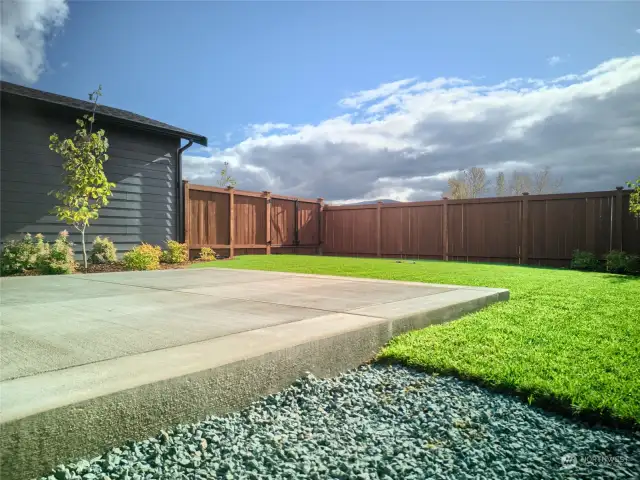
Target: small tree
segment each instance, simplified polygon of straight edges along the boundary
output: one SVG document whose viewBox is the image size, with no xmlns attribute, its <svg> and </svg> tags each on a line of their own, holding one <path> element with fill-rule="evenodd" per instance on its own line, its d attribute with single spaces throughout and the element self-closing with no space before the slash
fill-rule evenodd
<svg viewBox="0 0 640 480">
<path fill-rule="evenodd" d="M 448 197 L 452 199 L 478 198 L 486 193 L 491 181 L 487 180 L 484 168 L 474 167 L 467 170 L 463 170 L 456 175 L 448 179 L 449 190 Z"/>
<path fill-rule="evenodd" d="M 234 177 L 230 174 L 229 169 L 229 163 L 224 161 L 224 165 L 220 172 L 220 175 L 217 182 L 217 185 L 224 188 L 229 187 L 235 187 L 237 183 Z"/>
<path fill-rule="evenodd" d="M 89 94 L 89 99 L 94 103 L 92 112 L 75 121 L 78 126 L 73 137 L 61 141 L 56 133 L 50 136 L 50 149 L 62 157 L 63 161 L 62 189 L 48 193 L 55 196 L 61 202 L 52 211 L 60 221 L 64 221 L 78 230 L 81 235 L 84 268 L 87 269 L 87 255 L 85 239 L 85 232 L 91 221 L 98 218 L 100 208 L 108 204 L 111 191 L 115 184 L 109 182 L 104 172 L 103 163 L 108 160 L 107 150 L 109 146 L 104 129 L 94 133 L 93 128 L 98 100 L 102 93 L 101 85 L 97 90 Z"/>
<path fill-rule="evenodd" d="M 627 182 L 627 186 L 633 190 L 630 195 L 629 208 L 630 213 L 634 214 L 635 216 L 640 217 L 640 176 L 633 182 Z"/>
<path fill-rule="evenodd" d="M 446 196 L 451 199 L 464 199 L 469 197 L 467 186 L 463 179 L 458 175 L 448 179 L 449 190 Z"/>
<path fill-rule="evenodd" d="M 512 195 L 520 195 L 525 192 L 533 194 L 547 194 L 556 193 L 560 191 L 563 181 L 562 177 L 554 177 L 549 166 L 545 166 L 541 171 L 534 172 L 532 176 L 530 173 L 515 171 L 512 174 L 510 182 L 506 190 Z M 503 173 L 501 171 L 499 175 Z"/>
<path fill-rule="evenodd" d="M 561 188 L 563 179 L 560 177 L 555 178 L 551 173 L 550 167 L 546 166 L 542 169 L 534 174 L 532 185 L 532 191 L 529 193 L 538 194 L 547 194 L 559 192 Z"/>
<path fill-rule="evenodd" d="M 505 176 L 503 172 L 499 172 L 496 179 L 496 196 L 499 197 L 504 196 L 506 191 L 506 187 Z"/>
</svg>

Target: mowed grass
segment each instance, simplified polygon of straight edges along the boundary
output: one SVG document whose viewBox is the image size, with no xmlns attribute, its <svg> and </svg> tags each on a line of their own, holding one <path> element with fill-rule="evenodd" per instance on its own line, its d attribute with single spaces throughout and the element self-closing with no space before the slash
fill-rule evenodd
<svg viewBox="0 0 640 480">
<path fill-rule="evenodd" d="M 251 269 L 361 277 L 422 282 L 508 288 L 511 294 L 510 300 L 493 305 L 451 323 L 408 333 L 395 338 L 380 354 L 380 358 L 478 381 L 486 385 L 515 393 L 536 404 L 552 408 L 569 409 L 584 414 L 597 414 L 602 418 L 638 425 L 640 421 L 640 278 L 566 270 L 484 264 L 426 261 L 396 263 L 392 260 L 334 257 L 273 255 L 269 256 L 245 256 L 229 261 L 196 265 L 240 269 Z"/>
</svg>

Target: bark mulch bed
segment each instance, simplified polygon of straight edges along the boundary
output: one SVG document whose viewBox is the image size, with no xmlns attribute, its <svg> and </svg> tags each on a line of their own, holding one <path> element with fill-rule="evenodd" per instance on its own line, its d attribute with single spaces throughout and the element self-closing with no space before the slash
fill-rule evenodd
<svg viewBox="0 0 640 480">
<path fill-rule="evenodd" d="M 115 272 L 132 271 L 126 269 L 123 263 L 117 262 L 118 263 L 106 264 L 89 264 L 86 272 L 83 266 L 78 265 L 74 273 L 78 274 L 91 273 L 98 273 Z M 187 268 L 193 263 L 199 263 L 195 261 L 186 262 L 177 264 L 169 264 L 161 263 L 158 270 L 180 269 Z"/>
</svg>

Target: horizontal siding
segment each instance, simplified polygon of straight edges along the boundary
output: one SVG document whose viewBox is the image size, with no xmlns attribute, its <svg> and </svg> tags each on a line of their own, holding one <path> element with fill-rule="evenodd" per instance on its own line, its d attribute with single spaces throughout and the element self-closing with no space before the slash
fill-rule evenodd
<svg viewBox="0 0 640 480">
<path fill-rule="evenodd" d="M 174 211 L 173 202 L 173 198 L 164 198 L 153 195 L 147 195 L 113 191 L 108 204 L 109 208 L 141 209 L 163 211 Z M 43 205 L 48 212 L 53 207 L 52 197 L 48 195 L 46 191 L 40 192 L 29 192 L 22 188 L 22 184 L 14 183 L 7 185 L 7 191 L 2 190 L 2 201 L 17 203 L 27 203 L 37 205 Z"/>
<path fill-rule="evenodd" d="M 126 203 L 122 204 L 122 208 L 116 208 L 115 202 L 111 202 L 99 211 L 100 217 L 97 221 L 102 221 L 103 219 L 114 218 L 143 219 L 156 219 L 169 220 L 173 223 L 176 216 L 173 211 L 165 210 L 166 211 L 137 208 L 133 209 Z M 14 221 L 33 221 L 33 211 L 34 207 L 28 203 L 20 203 L 8 201 L 3 201 L 0 211 L 2 214 L 13 215 Z M 52 218 L 41 217 L 40 220 L 46 219 L 47 222 L 55 220 Z M 43 205 L 44 209 L 48 209 L 48 205 Z"/>
<path fill-rule="evenodd" d="M 30 193 L 39 194 L 46 194 L 53 189 L 60 188 L 59 176 L 54 176 L 50 177 L 50 181 L 46 183 L 39 183 L 36 174 L 33 181 L 29 181 L 23 178 L 17 178 L 10 174 L 3 173 L 0 182 L 0 187 L 3 193 L 8 192 L 13 192 L 22 190 L 26 190 Z M 169 186 L 162 187 L 141 185 L 129 185 L 121 182 L 117 184 L 115 189 L 122 193 L 147 194 L 151 196 L 170 197 L 175 196 L 174 188 Z M 164 202 L 166 198 L 158 198 L 154 199 L 150 198 L 151 201 Z M 109 178 L 108 172 L 107 177 Z"/>
<path fill-rule="evenodd" d="M 47 116 L 47 119 L 37 116 L 31 116 L 15 118 L 16 110 L 11 109 L 11 117 L 3 117 L 2 131 L 8 142 L 29 143 L 33 146 L 44 145 L 48 146 L 49 137 L 56 132 L 61 138 L 72 136 L 76 130 L 75 118 L 69 117 Z M 127 128 L 119 125 L 106 124 L 97 115 L 94 130 L 104 129 L 110 145 L 116 149 L 124 149 L 136 153 L 140 152 L 149 153 L 154 153 L 161 156 L 167 153 L 163 144 L 169 142 L 175 143 L 177 140 L 157 134 L 153 134 L 131 127 Z M 139 139 L 143 136 L 149 138 L 154 137 L 153 141 L 145 142 L 142 146 Z M 34 141 L 34 139 L 43 139 L 43 142 Z"/>
<path fill-rule="evenodd" d="M 92 228 L 97 228 L 100 226 L 155 226 L 170 227 L 174 226 L 173 220 L 169 218 L 160 218 L 147 216 L 143 218 L 134 218 L 121 215 L 110 215 L 109 212 L 101 212 L 102 216 L 91 223 Z M 28 224 L 34 220 L 30 212 L 11 212 L 13 223 Z M 45 225 L 52 224 L 58 226 L 58 221 L 55 215 L 45 215 L 38 219 L 35 225 Z M 3 214 L 9 210 L 3 210 Z M 11 225 L 7 221 L 6 225 Z"/>
<path fill-rule="evenodd" d="M 137 168 L 145 166 L 151 168 L 155 166 L 160 168 L 167 166 L 173 167 L 172 156 L 152 152 L 127 150 L 113 146 L 110 141 L 109 153 L 109 161 L 126 165 L 137 162 Z M 49 159 L 33 159 L 38 163 L 50 163 L 55 164 L 57 158 L 51 156 L 51 151 L 48 143 L 34 144 L 29 139 L 17 140 L 11 139 L 2 141 L 2 151 L 8 155 L 10 154 L 15 161 L 29 161 L 30 157 L 47 156 Z M 4 127 L 2 131 L 4 134 Z"/>
<path fill-rule="evenodd" d="M 112 157 L 104 164 L 110 173 L 131 176 L 146 176 L 144 177 L 163 179 L 161 178 L 171 179 L 175 173 L 175 169 L 167 163 L 159 164 L 128 159 L 128 158 Z M 52 175 L 60 175 L 61 160 L 56 158 L 54 159 L 47 155 L 46 159 L 40 159 L 38 155 L 31 155 L 25 154 L 20 158 L 0 147 L 0 151 L 12 159 L 12 161 L 0 164 L 0 169 L 7 173 L 11 172 L 22 171 L 26 168 L 34 168 L 38 170 L 38 173 Z M 55 160 L 55 163 L 48 164 L 43 160 Z"/>
<path fill-rule="evenodd" d="M 180 143 L 177 139 L 117 125 L 101 124 L 98 116 L 96 126 L 105 129 L 110 144 L 109 159 L 105 164 L 105 171 L 109 180 L 117 184 L 108 205 L 100 211 L 100 217 L 89 226 L 86 238 L 89 244 L 98 235 L 112 239 L 121 253 L 142 242 L 162 244 L 168 239 L 176 238 L 178 219 L 176 208 L 176 180 L 175 155 Z M 51 212 L 57 200 L 48 193 L 61 187 L 62 159 L 49 150 L 49 135 L 55 131 L 62 137 L 73 135 L 75 117 L 51 115 L 49 110 L 42 110 L 36 107 L 20 108 L 20 101 L 3 99 L 1 116 L 0 169 L 1 232 L 3 242 L 20 238 L 26 233 L 42 233 L 51 242 L 60 230 L 68 230 L 78 254 L 81 250 L 79 232 L 57 219 Z"/>
<path fill-rule="evenodd" d="M 127 226 L 122 223 L 117 222 L 114 224 L 110 223 L 98 222 L 92 223 L 89 228 L 92 234 L 99 235 L 109 235 L 114 234 L 131 235 L 136 234 L 140 235 L 145 233 L 154 234 L 162 234 L 171 235 L 174 226 L 163 224 L 162 220 L 158 226 L 151 225 L 147 222 L 137 226 Z M 45 235 L 55 235 L 63 230 L 71 231 L 74 227 L 53 221 L 48 223 L 42 222 L 31 224 L 23 222 L 6 222 L 5 224 L 13 234 L 17 234 L 32 233 L 41 233 Z"/>
<path fill-rule="evenodd" d="M 22 170 L 10 171 L 4 170 L 0 172 L 0 182 L 6 177 L 8 182 L 15 183 L 26 183 L 32 185 L 43 185 L 49 187 L 52 185 L 52 177 L 55 179 L 61 179 L 63 171 L 60 167 L 49 167 L 44 169 L 39 168 L 32 172 Z M 170 196 L 173 192 L 173 177 L 165 178 L 156 178 L 150 177 L 144 174 L 135 175 L 128 175 L 112 172 L 109 165 L 105 164 L 105 172 L 109 181 L 120 185 L 161 188 L 164 189 L 162 194 L 168 190 Z M 46 172 L 50 169 L 51 173 Z"/>
</svg>

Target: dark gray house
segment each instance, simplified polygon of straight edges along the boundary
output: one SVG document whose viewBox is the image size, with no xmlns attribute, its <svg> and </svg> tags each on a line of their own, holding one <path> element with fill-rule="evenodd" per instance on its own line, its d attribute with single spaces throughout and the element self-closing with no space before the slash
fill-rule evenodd
<svg viewBox="0 0 640 480">
<path fill-rule="evenodd" d="M 182 177 L 181 153 L 194 143 L 207 146 L 207 138 L 127 111 L 99 105 L 97 109 L 95 127 L 104 129 L 110 145 L 105 170 L 108 179 L 116 184 L 110 203 L 100 211 L 100 218 L 87 229 L 87 245 L 98 235 L 107 236 L 115 242 L 120 254 L 142 242 L 161 244 L 168 239 L 183 240 Z M 76 127 L 75 120 L 93 109 L 93 103 L 0 81 L 1 93 L 0 124 L 0 237 L 2 242 L 22 237 L 26 232 L 44 234 L 46 240 L 53 241 L 58 232 L 67 228 L 79 252 L 79 235 L 72 226 L 68 226 L 49 213 L 57 200 L 47 192 L 60 187 L 60 180 L 62 159 L 49 150 L 49 136 L 56 132 L 62 139 L 72 136 Z M 186 140 L 186 144 L 181 148 L 181 140 Z"/>
</svg>

